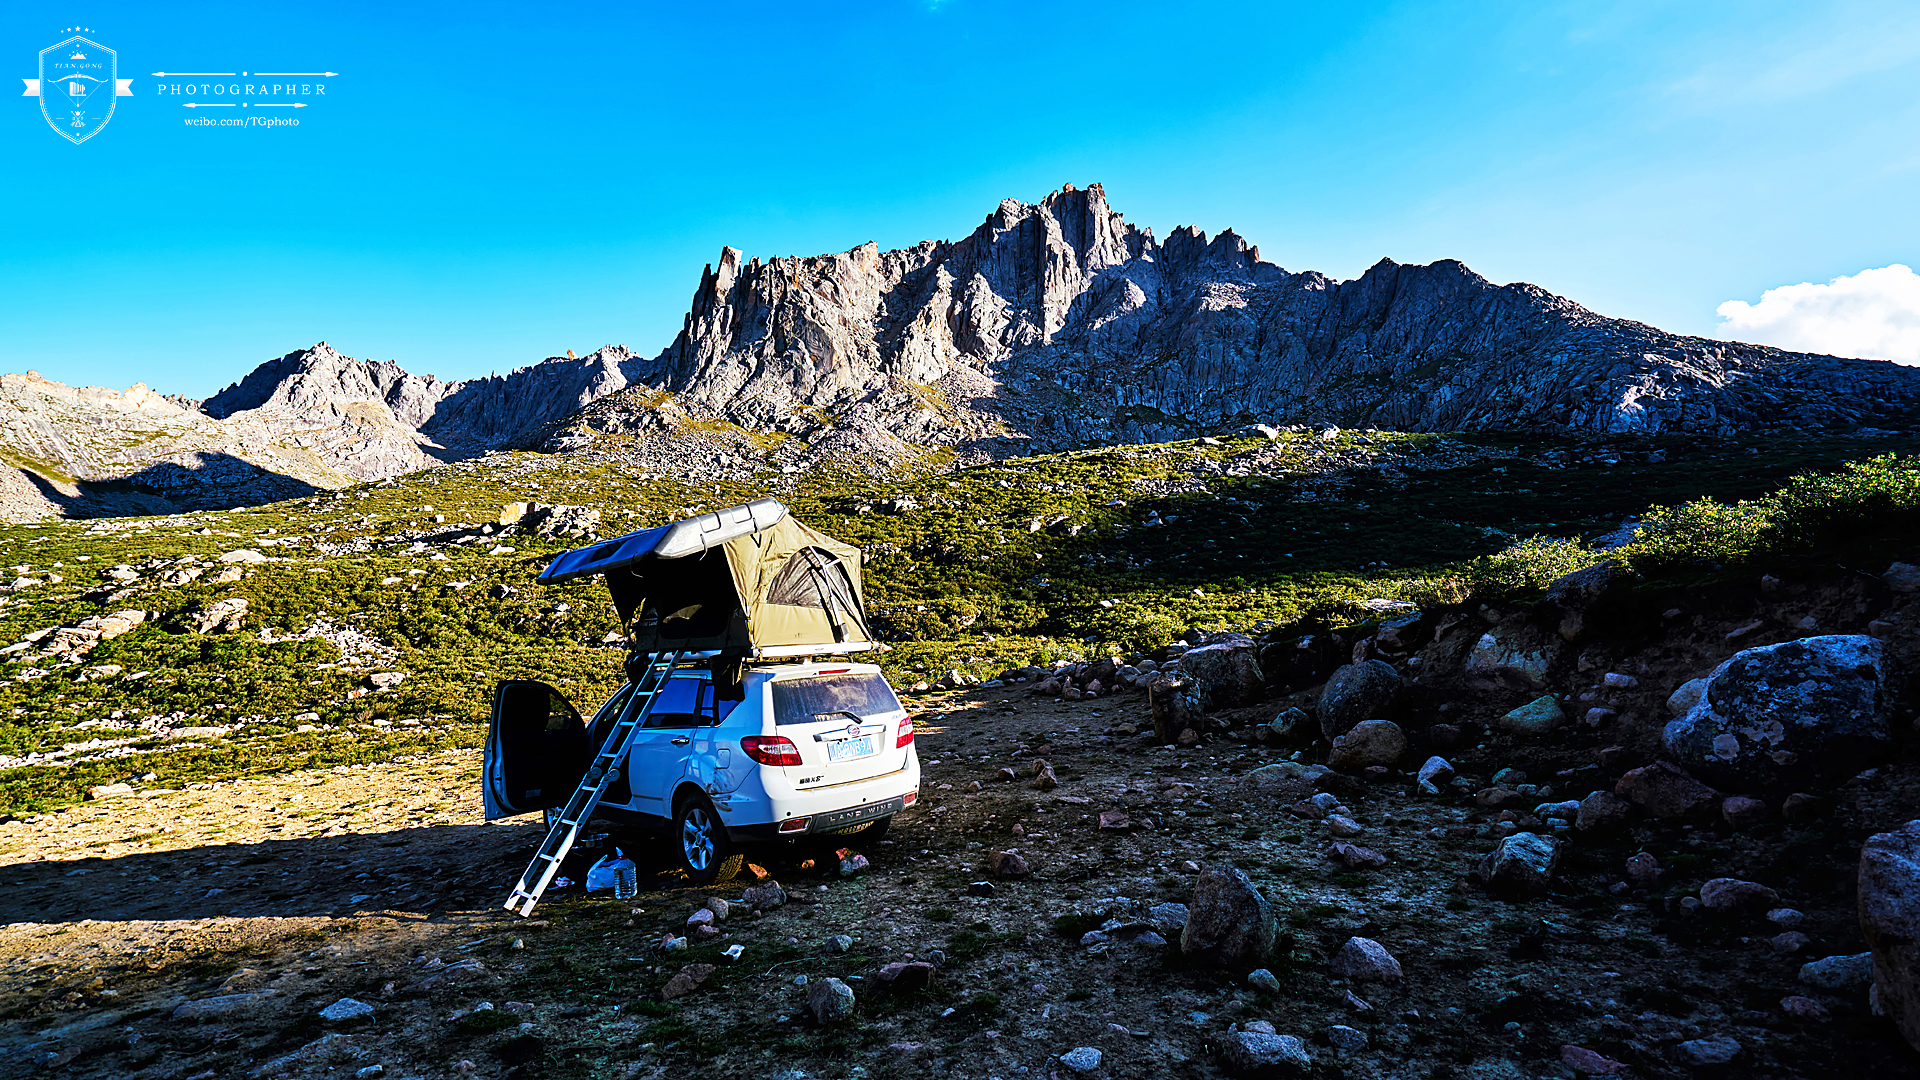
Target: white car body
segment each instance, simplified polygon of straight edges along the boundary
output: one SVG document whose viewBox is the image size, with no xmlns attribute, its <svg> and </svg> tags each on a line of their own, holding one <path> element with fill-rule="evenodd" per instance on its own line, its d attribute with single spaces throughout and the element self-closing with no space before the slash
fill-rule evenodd
<svg viewBox="0 0 1920 1080">
<path fill-rule="evenodd" d="M 902 811 L 917 799 L 920 769 L 910 718 L 876 665 L 839 661 L 748 668 L 743 682 L 744 700 L 716 701 L 711 673 L 697 668 L 675 671 L 630 745 L 594 817 L 665 832 L 688 799 L 709 801 L 732 842 L 780 840 L 860 829 Z M 487 746 L 484 791 L 488 819 L 560 806 L 572 792 L 552 782 L 538 789 L 512 785 L 513 754 L 551 752 L 540 742 L 557 729 L 553 720 L 529 737 L 517 738 L 502 720 L 503 687 Z M 577 754 L 576 744 L 596 749 L 632 688 L 623 686 L 602 708 L 582 740 L 567 744 L 566 755 Z M 570 775 L 576 780 L 586 764 L 583 758 Z"/>
</svg>

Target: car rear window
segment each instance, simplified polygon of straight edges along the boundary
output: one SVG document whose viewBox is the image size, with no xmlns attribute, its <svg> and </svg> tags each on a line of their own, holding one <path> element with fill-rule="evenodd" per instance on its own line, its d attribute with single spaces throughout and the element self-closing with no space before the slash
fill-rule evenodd
<svg viewBox="0 0 1920 1080">
<path fill-rule="evenodd" d="M 897 710 L 900 705 L 890 686 L 879 673 L 870 672 L 858 674 L 828 675 L 777 681 L 772 684 L 774 712 L 777 724 L 801 724 L 833 719 L 841 714 L 849 712 L 864 719 Z"/>
</svg>

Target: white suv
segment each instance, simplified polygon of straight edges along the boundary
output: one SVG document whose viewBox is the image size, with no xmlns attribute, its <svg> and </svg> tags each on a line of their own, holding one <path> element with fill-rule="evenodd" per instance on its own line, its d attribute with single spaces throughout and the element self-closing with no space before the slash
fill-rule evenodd
<svg viewBox="0 0 1920 1080">
<path fill-rule="evenodd" d="M 739 870 L 742 844 L 856 834 L 868 841 L 885 834 L 892 816 L 916 802 L 920 775 L 912 721 L 876 665 L 842 662 L 750 667 L 736 690 L 741 700 L 724 700 L 710 671 L 681 668 L 668 680 L 606 789 L 594 818 L 664 834 L 673 842 L 680 868 L 696 885 L 726 880 Z M 614 694 L 587 726 L 560 692 L 543 683 L 513 680 L 498 687 L 485 754 L 484 799 L 487 819 L 564 807 L 633 689 L 630 683 Z"/>
</svg>

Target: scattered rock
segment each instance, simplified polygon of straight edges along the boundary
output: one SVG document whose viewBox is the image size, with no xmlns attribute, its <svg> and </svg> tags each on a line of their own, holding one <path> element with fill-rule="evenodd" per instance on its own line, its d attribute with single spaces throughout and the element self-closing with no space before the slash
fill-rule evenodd
<svg viewBox="0 0 1920 1080">
<path fill-rule="evenodd" d="M 200 1021 L 235 1017 L 245 1015 L 253 1011 L 274 995 L 274 990 L 264 990 L 217 996 L 184 1003 L 175 1008 L 170 1018 L 177 1021 Z"/>
<path fill-rule="evenodd" d="M 1512 640 L 1527 636 L 1499 630 L 1484 634 L 1470 651 L 1464 670 L 1470 679 L 1484 686 L 1505 686 L 1517 689 L 1544 690 L 1552 658 L 1552 650 L 1547 644 L 1524 640 Z"/>
<path fill-rule="evenodd" d="M 319 1016 L 329 1023 L 345 1023 L 370 1018 L 374 1015 L 375 1007 L 368 1003 L 350 998 L 342 998 L 320 1011 Z"/>
<path fill-rule="evenodd" d="M 1778 905 L 1779 896 L 1774 890 L 1758 883 L 1731 878 L 1714 878 L 1704 883 L 1700 891 L 1701 904 L 1708 910 L 1723 913 L 1757 913 Z"/>
<path fill-rule="evenodd" d="M 1377 659 L 1340 667 L 1324 685 L 1318 704 L 1319 723 L 1323 734 L 1330 739 L 1344 734 L 1359 723 L 1376 718 L 1393 704 L 1402 686 L 1402 679 L 1389 664 Z"/>
<path fill-rule="evenodd" d="M 1182 664 L 1197 687 L 1200 707 L 1204 711 L 1234 708 L 1257 703 L 1264 697 L 1264 681 L 1258 660 L 1256 645 L 1252 638 L 1238 634 L 1218 635 L 1206 644 L 1187 650 L 1181 657 Z"/>
<path fill-rule="evenodd" d="M 1708 680 L 1705 676 L 1684 682 L 1667 699 L 1667 707 L 1670 713 L 1675 716 L 1683 715 L 1696 705 L 1705 692 Z"/>
<path fill-rule="evenodd" d="M 660 995 L 663 1000 L 673 1000 L 691 993 L 698 988 L 717 970 L 714 964 L 696 963 L 684 966 L 665 984 Z"/>
<path fill-rule="evenodd" d="M 1061 1064 L 1076 1072 L 1090 1072 L 1099 1068 L 1102 1060 L 1102 1052 L 1095 1047 L 1079 1047 L 1060 1055 L 1059 1060 Z"/>
<path fill-rule="evenodd" d="M 1359 722 L 1334 739 L 1329 764 L 1334 769 L 1345 772 L 1355 772 L 1374 766 L 1393 766 L 1407 751 L 1408 740 L 1400 727 L 1391 721 L 1375 719 Z"/>
<path fill-rule="evenodd" d="M 784 905 L 788 898 L 784 888 L 776 881 L 770 880 L 766 883 L 747 888 L 743 893 L 741 903 L 756 911 L 770 910 Z"/>
<path fill-rule="evenodd" d="M 1738 1056 L 1742 1049 L 1741 1044 L 1731 1037 L 1721 1036 L 1684 1041 L 1674 1047 L 1673 1056 L 1676 1061 L 1689 1066 L 1706 1066 L 1726 1064 Z"/>
<path fill-rule="evenodd" d="M 1221 1045 L 1222 1058 L 1229 1071 L 1239 1076 L 1306 1076 L 1312 1068 L 1312 1060 L 1303 1043 L 1297 1037 L 1249 1030 L 1240 1030 L 1227 1035 Z"/>
<path fill-rule="evenodd" d="M 1515 735 L 1535 737 L 1547 734 L 1559 727 L 1566 719 L 1565 714 L 1554 695 L 1546 694 L 1503 715 L 1494 722 L 1496 727 Z"/>
<path fill-rule="evenodd" d="M 1332 975 L 1358 982 L 1374 982 L 1391 985 L 1399 982 L 1403 974 L 1400 964 L 1380 942 L 1358 936 L 1349 938 L 1336 954 L 1331 963 Z"/>
<path fill-rule="evenodd" d="M 1368 1044 L 1367 1036 L 1359 1030 L 1346 1025 L 1333 1025 L 1325 1032 L 1328 1041 L 1335 1049 L 1345 1053 L 1352 1053 L 1365 1049 Z"/>
<path fill-rule="evenodd" d="M 368 684 L 375 689 L 382 690 L 390 690 L 398 687 L 406 678 L 407 674 L 403 672 L 383 672 L 371 674 L 367 677 Z"/>
<path fill-rule="evenodd" d="M 925 961 L 895 962 L 884 965 L 874 976 L 881 988 L 903 993 L 926 989 L 931 983 L 935 969 L 933 964 Z"/>
<path fill-rule="evenodd" d="M 1761 800 L 1747 796 L 1734 795 L 1724 800 L 1721 806 L 1722 817 L 1735 829 L 1746 830 L 1765 823 L 1770 815 L 1767 805 Z"/>
<path fill-rule="evenodd" d="M 1343 841 L 1335 841 L 1326 850 L 1326 854 L 1349 870 L 1370 870 L 1383 868 L 1387 863 L 1387 856 L 1370 848 Z"/>
<path fill-rule="evenodd" d="M 1911 1046 L 1920 1049 L 1920 821 L 1911 821 L 1898 831 L 1876 834 L 1868 838 L 1861 851 L 1857 889 L 1860 925 L 1869 945 L 1873 963 L 1874 988 L 1878 1010 L 1891 1018 Z"/>
<path fill-rule="evenodd" d="M 1864 990 L 1874 982 L 1873 953 L 1869 951 L 1857 954 L 1832 956 L 1802 964 L 1797 977 L 1801 982 L 1821 989 L 1841 993 Z"/>
<path fill-rule="evenodd" d="M 1632 805 L 1615 794 L 1605 791 L 1596 791 L 1580 802 L 1575 818 L 1576 828 L 1583 832 L 1612 830 L 1625 827 L 1631 821 Z"/>
<path fill-rule="evenodd" d="M 831 951 L 837 954 L 844 954 L 850 952 L 854 944 L 854 939 L 848 934 L 839 934 L 828 939 L 828 946 Z"/>
<path fill-rule="evenodd" d="M 1892 697 L 1885 686 L 1883 642 L 1867 636 L 1838 635 L 1812 637 L 1744 650 L 1713 669 L 1703 696 L 1683 715 L 1667 723 L 1661 740 L 1669 753 L 1689 771 L 1716 784 L 1741 792 L 1789 791 L 1809 781 L 1834 782 L 1883 759 L 1892 743 L 1890 720 Z"/>
<path fill-rule="evenodd" d="M 1187 954 L 1226 968 L 1242 968 L 1256 965 L 1271 953 L 1278 930 L 1276 915 L 1272 907 L 1243 871 L 1231 867 L 1207 866 L 1197 878 L 1189 915 L 1181 934 L 1181 948 Z"/>
<path fill-rule="evenodd" d="M 1031 873 L 1030 867 L 1026 860 L 1015 852 L 995 850 L 988 855 L 988 869 L 995 877 L 1003 879 L 1025 877 Z"/>
<path fill-rule="evenodd" d="M 1667 762 L 1655 763 L 1626 772 L 1616 785 L 1615 792 L 1654 818 L 1678 818 L 1702 815 L 1709 812 L 1719 802 L 1720 794 Z"/>
<path fill-rule="evenodd" d="M 1269 970 L 1265 968 L 1258 968 L 1248 974 L 1247 979 L 1248 985 L 1270 993 L 1278 993 L 1280 989 L 1279 979 Z"/>
<path fill-rule="evenodd" d="M 1779 1003 L 1782 1010 L 1790 1016 L 1804 1021 L 1823 1022 L 1830 1019 L 1830 1015 L 1825 1006 L 1813 999 L 1797 995 L 1791 995 L 1782 998 Z"/>
<path fill-rule="evenodd" d="M 807 998 L 808 1007 L 818 1024 L 829 1025 L 843 1022 L 850 1018 L 855 1004 L 855 993 L 849 986 L 838 978 L 828 977 L 809 984 Z"/>
<path fill-rule="evenodd" d="M 1481 874 L 1491 891 L 1514 894 L 1537 894 L 1545 891 L 1558 862 L 1560 845 L 1557 840 L 1535 833 L 1516 833 L 1503 839 L 1481 864 Z"/>
<path fill-rule="evenodd" d="M 1625 868 L 1628 880 L 1638 885 L 1649 885 L 1656 881 L 1664 871 L 1656 857 L 1649 853 L 1641 852 L 1627 859 Z"/>
<path fill-rule="evenodd" d="M 1574 1045 L 1563 1045 L 1560 1050 L 1560 1058 L 1563 1064 L 1579 1073 L 1591 1075 L 1611 1075 L 1619 1072 L 1625 1068 L 1624 1064 L 1606 1057 L 1592 1050 Z"/>
<path fill-rule="evenodd" d="M 1881 578 L 1889 588 L 1896 592 L 1907 593 L 1920 592 L 1920 566 L 1897 562 L 1892 564 Z"/>
</svg>

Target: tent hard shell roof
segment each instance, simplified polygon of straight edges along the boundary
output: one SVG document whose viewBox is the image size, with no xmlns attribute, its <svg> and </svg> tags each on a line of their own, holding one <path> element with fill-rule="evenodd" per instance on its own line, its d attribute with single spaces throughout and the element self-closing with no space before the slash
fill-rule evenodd
<svg viewBox="0 0 1920 1080">
<path fill-rule="evenodd" d="M 800 655 L 810 652 L 851 652 L 874 648 L 865 615 L 860 550 L 799 523 L 777 499 L 761 500 L 629 534 L 562 554 L 538 577 L 543 584 L 602 574 L 635 650 L 654 651 L 665 648 L 755 656 Z"/>
</svg>

